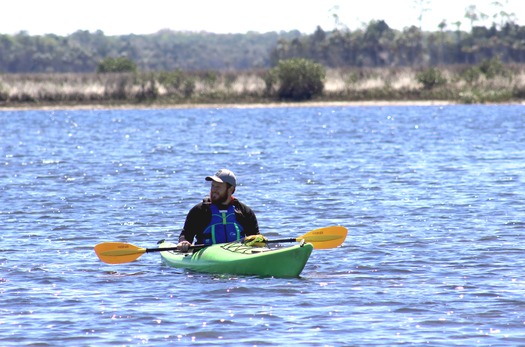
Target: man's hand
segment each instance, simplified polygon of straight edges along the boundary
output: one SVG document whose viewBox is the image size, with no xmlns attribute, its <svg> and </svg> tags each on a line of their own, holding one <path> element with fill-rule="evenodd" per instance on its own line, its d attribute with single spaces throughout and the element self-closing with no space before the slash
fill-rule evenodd
<svg viewBox="0 0 525 347">
<path fill-rule="evenodd" d="M 178 242 L 177 247 L 178 251 L 182 252 L 186 252 L 188 251 L 190 246 L 191 246 L 191 243 L 187 241 L 183 241 L 179 243 Z"/>
<path fill-rule="evenodd" d="M 244 237 L 243 243 L 248 246 L 257 247 L 265 247 L 268 240 L 267 238 L 260 234 L 255 234 L 257 235 L 252 235 Z"/>
</svg>

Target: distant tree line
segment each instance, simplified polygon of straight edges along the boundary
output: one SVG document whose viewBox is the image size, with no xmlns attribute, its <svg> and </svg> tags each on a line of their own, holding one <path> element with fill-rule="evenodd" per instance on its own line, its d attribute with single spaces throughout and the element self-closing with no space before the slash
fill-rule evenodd
<svg viewBox="0 0 525 347">
<path fill-rule="evenodd" d="M 103 32 L 78 31 L 68 36 L 47 35 L 33 36 L 23 32 L 13 35 L 0 35 L 0 73 L 85 73 L 110 71 L 113 64 L 123 58 L 132 63 L 133 68 L 142 71 L 198 71 L 213 70 L 217 71 L 266 69 L 277 66 L 281 60 L 300 58 L 311 60 L 330 68 L 367 67 L 422 67 L 463 64 L 479 64 L 485 60 L 497 57 L 504 63 L 525 63 L 525 26 L 520 26 L 511 21 L 494 25 L 490 27 L 474 26 L 470 32 L 461 31 L 459 22 L 455 24 L 455 30 L 448 30 L 444 21 L 436 32 L 424 32 L 419 27 L 411 26 L 401 31 L 390 28 L 384 20 L 372 21 L 362 29 L 352 31 L 345 28 L 326 32 L 320 27 L 310 36 L 296 31 L 275 33 L 219 34 L 206 33 L 162 31 L 149 35 L 106 36 Z M 101 62 L 109 65 L 101 67 Z"/>
<path fill-rule="evenodd" d="M 31 37 L 26 31 L 13 35 L 0 35 L 0 73 L 91 73 L 97 70 L 101 61 L 107 58 L 125 58 L 135 63 L 139 71 L 208 70 L 249 70 L 270 67 L 270 54 L 279 40 L 289 40 L 302 35 L 297 31 L 276 33 L 218 34 L 209 33 L 177 32 L 163 30 L 151 35 L 137 35 L 107 36 L 101 31 L 92 32 L 78 31 L 66 37 L 52 34 Z"/>
<path fill-rule="evenodd" d="M 505 63 L 525 63 L 525 27 L 510 22 L 505 24 L 500 28 L 495 25 L 489 28 L 483 27 L 473 27 L 470 33 L 458 30 L 452 31 L 424 32 L 414 25 L 401 31 L 390 28 L 385 21 L 371 21 L 364 30 L 335 30 L 327 33 L 319 27 L 312 35 L 299 37 L 291 39 L 281 39 L 271 54 L 271 61 L 273 65 L 283 59 L 298 57 L 314 60 L 328 67 L 402 67 L 409 66 L 416 67 L 463 64 L 478 64 L 483 61 L 497 57 Z"/>
</svg>

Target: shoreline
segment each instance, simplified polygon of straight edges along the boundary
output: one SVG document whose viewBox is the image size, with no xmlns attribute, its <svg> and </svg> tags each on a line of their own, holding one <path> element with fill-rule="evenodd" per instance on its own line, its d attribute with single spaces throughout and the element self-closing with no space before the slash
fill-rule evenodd
<svg viewBox="0 0 525 347">
<path fill-rule="evenodd" d="M 94 104 L 90 105 L 86 104 L 72 105 L 59 104 L 55 105 L 43 105 L 39 106 L 35 105 L 5 106 L 0 106 L 0 112 L 5 111 L 17 111 L 40 110 L 44 111 L 67 110 L 110 110 L 119 109 L 123 110 L 132 109 L 185 109 L 208 108 L 218 109 L 225 108 L 275 108 L 298 107 L 364 107 L 387 106 L 437 106 L 460 105 L 460 103 L 450 101 L 432 100 L 408 101 L 395 101 L 378 100 L 374 101 L 314 101 L 289 103 L 281 103 L 277 102 L 269 103 L 209 103 L 181 104 L 150 104 L 146 105 L 128 104 L 114 105 Z M 518 102 L 496 103 L 483 103 L 483 105 L 525 105 L 525 100 Z"/>
<path fill-rule="evenodd" d="M 280 103 L 276 102 L 270 103 L 212 103 L 178 104 L 152 104 L 144 105 L 130 104 L 112 105 L 96 104 L 90 105 L 86 104 L 72 105 L 56 104 L 58 105 L 25 105 L 0 107 L 0 112 L 5 111 L 43 110 L 83 110 L 126 109 L 172 109 L 219 108 L 275 108 L 298 107 L 336 107 L 381 106 L 419 106 L 452 105 L 458 103 L 447 101 L 386 101 L 379 100 L 375 101 L 315 101 L 291 103 Z"/>
</svg>

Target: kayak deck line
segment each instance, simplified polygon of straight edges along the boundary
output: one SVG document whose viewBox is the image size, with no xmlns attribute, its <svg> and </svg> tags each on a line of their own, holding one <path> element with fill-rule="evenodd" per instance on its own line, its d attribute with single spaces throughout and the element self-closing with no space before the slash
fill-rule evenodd
<svg viewBox="0 0 525 347">
<path fill-rule="evenodd" d="M 249 254 L 256 254 L 265 252 L 269 252 L 273 251 L 277 249 L 284 248 L 283 246 L 277 245 L 272 248 L 268 245 L 264 247 L 258 246 L 248 246 L 244 244 L 240 241 L 229 242 L 231 243 L 218 244 L 222 249 L 236 253 Z M 206 245 L 200 245 L 200 247 L 196 247 L 191 249 L 187 252 L 183 252 L 176 250 L 172 249 L 172 247 L 165 247 L 168 248 L 167 252 L 182 254 L 186 256 L 190 256 L 206 247 Z M 299 247 L 303 247 L 306 243 L 304 239 L 301 239 L 298 245 Z M 165 240 L 161 240 L 156 244 L 161 244 L 166 242 Z M 164 248 L 163 246 L 159 248 Z"/>
</svg>

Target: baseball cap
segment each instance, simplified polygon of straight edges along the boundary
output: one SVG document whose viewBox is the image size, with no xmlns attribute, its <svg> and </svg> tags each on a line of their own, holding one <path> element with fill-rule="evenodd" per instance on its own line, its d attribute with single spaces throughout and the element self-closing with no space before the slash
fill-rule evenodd
<svg viewBox="0 0 525 347">
<path fill-rule="evenodd" d="M 220 169 L 212 176 L 208 176 L 204 179 L 207 181 L 214 181 L 220 183 L 228 183 L 233 186 L 236 186 L 236 178 L 233 172 L 227 169 Z"/>
</svg>

